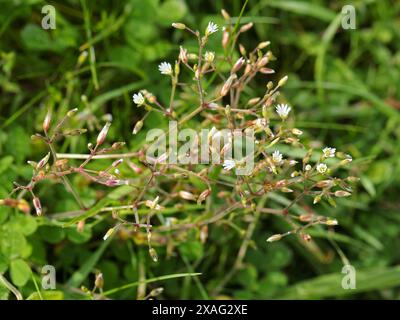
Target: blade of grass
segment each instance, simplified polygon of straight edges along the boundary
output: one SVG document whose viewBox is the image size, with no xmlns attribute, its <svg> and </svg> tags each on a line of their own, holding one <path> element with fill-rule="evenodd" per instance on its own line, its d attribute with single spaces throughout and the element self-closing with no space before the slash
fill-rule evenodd
<svg viewBox="0 0 400 320">
<path fill-rule="evenodd" d="M 201 273 L 180 273 L 176 274 L 166 275 L 163 276 L 151 278 L 144 281 L 146 284 L 155 282 L 160 281 L 184 277 L 189 277 L 187 276 L 193 277 L 201 275 Z M 103 295 L 107 296 L 123 290 L 138 286 L 141 282 L 139 281 L 135 281 L 137 282 L 130 283 L 104 292 Z"/>
<path fill-rule="evenodd" d="M 332 40 L 340 25 L 342 17 L 341 13 L 334 18 L 326 30 L 323 35 L 321 45 L 320 43 L 315 63 L 314 72 L 315 76 L 315 80 L 317 85 L 317 92 L 320 104 L 324 105 L 324 89 L 322 85 L 323 81 L 324 70 L 325 64 L 325 56 L 329 46 Z M 326 110 L 326 108 L 323 109 Z"/>
<path fill-rule="evenodd" d="M 96 60 L 95 55 L 95 51 L 93 45 L 89 45 L 89 58 L 90 66 L 94 87 L 97 91 L 99 89 L 99 85 L 98 81 L 96 68 L 95 61 Z M 84 21 L 86 36 L 89 44 L 92 40 L 92 35 L 90 25 L 90 16 L 89 11 L 87 7 L 86 0 L 81 0 L 81 3 L 84 15 Z"/>
<path fill-rule="evenodd" d="M 102 242 L 98 249 L 88 258 L 76 272 L 75 271 L 69 280 L 68 279 L 67 286 L 72 287 L 79 287 L 88 276 L 93 269 L 96 264 L 103 254 L 105 250 L 111 242 L 113 236 Z"/>
<path fill-rule="evenodd" d="M 389 268 L 383 268 L 370 270 L 356 271 L 356 288 L 351 290 L 343 289 L 341 285 L 342 280 L 345 275 L 339 272 L 332 274 L 325 275 L 317 277 L 311 280 L 304 281 L 290 287 L 282 292 L 277 298 L 280 299 L 318 299 L 332 297 L 341 297 L 374 290 L 386 289 L 398 286 L 400 285 L 400 266 L 397 266 Z"/>
</svg>

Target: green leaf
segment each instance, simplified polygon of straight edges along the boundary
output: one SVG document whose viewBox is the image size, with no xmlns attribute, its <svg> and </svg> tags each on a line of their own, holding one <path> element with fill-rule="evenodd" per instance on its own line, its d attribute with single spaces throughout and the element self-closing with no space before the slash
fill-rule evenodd
<svg viewBox="0 0 400 320">
<path fill-rule="evenodd" d="M 90 228 L 86 226 L 85 226 L 84 230 L 80 232 L 75 227 L 69 228 L 67 230 L 67 238 L 72 242 L 78 244 L 87 242 L 92 236 L 92 232 Z"/>
<path fill-rule="evenodd" d="M 94 267 L 103 254 L 105 250 L 111 241 L 112 237 L 111 237 L 107 240 L 102 242 L 102 243 L 98 249 L 91 255 L 89 257 L 81 266 L 77 271 L 73 273 L 67 284 L 69 286 L 73 287 L 77 287 L 81 285 L 82 283 L 92 271 Z"/>
<path fill-rule="evenodd" d="M 314 2 L 292 1 L 282 1 L 278 0 L 271 1 L 269 0 L 264 2 L 269 6 L 282 9 L 291 12 L 298 14 L 310 16 L 324 21 L 329 22 L 335 18 L 335 12 L 332 11 L 324 7 L 318 5 Z"/>
<path fill-rule="evenodd" d="M 0 234 L 0 243 L 1 251 L 7 258 L 11 259 L 19 257 L 23 254 L 27 244 L 26 238 L 24 237 L 22 233 L 17 231 L 10 228 L 8 224 L 4 224 Z"/>
<path fill-rule="evenodd" d="M 187 7 L 184 1 L 180 0 L 167 0 L 161 4 L 161 6 L 158 11 L 159 22 L 164 25 L 168 26 L 172 23 L 183 19 L 187 12 Z"/>
<path fill-rule="evenodd" d="M 61 291 L 41 291 L 41 295 L 44 301 L 45 300 L 64 300 L 64 293 Z M 35 292 L 31 294 L 26 300 L 42 300 L 38 292 Z"/>
<path fill-rule="evenodd" d="M 35 218 L 30 215 L 20 214 L 13 216 L 8 223 L 11 227 L 13 230 L 17 230 L 26 236 L 32 234 L 36 231 L 37 227 L 37 222 Z"/>
<path fill-rule="evenodd" d="M 31 276 L 31 270 L 29 266 L 25 261 L 21 259 L 16 259 L 18 260 L 13 260 L 10 265 L 10 274 L 12 282 L 17 286 L 24 286 L 30 278 Z"/>
<path fill-rule="evenodd" d="M 339 269 L 337 273 L 320 276 L 310 280 L 303 281 L 286 289 L 276 298 L 283 299 L 319 299 L 331 297 L 339 297 L 356 294 L 367 291 L 384 289 L 386 290 L 400 285 L 400 266 L 395 267 L 365 270 L 360 271 L 356 270 L 356 288 L 347 290 L 343 289 L 341 285 L 343 277 L 347 274 L 342 274 Z"/>
<path fill-rule="evenodd" d="M 198 241 L 188 241 L 179 245 L 179 250 L 182 255 L 187 259 L 191 261 L 201 258 L 203 254 L 203 245 Z"/>
<path fill-rule="evenodd" d="M 49 36 L 50 34 L 36 24 L 28 24 L 22 29 L 21 34 L 21 38 L 24 45 L 28 50 L 38 51 L 49 50 L 52 48 L 52 42 Z"/>
<path fill-rule="evenodd" d="M 51 226 L 41 226 L 38 230 L 38 232 L 42 238 L 43 239 L 47 242 L 54 244 L 60 242 L 65 236 L 65 232 L 61 227 Z"/>
<path fill-rule="evenodd" d="M 360 181 L 363 186 L 370 195 L 371 197 L 375 197 L 376 195 L 376 190 L 373 183 L 370 178 L 364 175 L 363 177 L 362 175 Z"/>
<path fill-rule="evenodd" d="M 72 219 L 64 224 L 63 227 L 68 227 L 82 220 L 84 220 L 94 216 L 98 214 L 100 211 L 102 209 L 113 203 L 114 203 L 114 201 L 108 198 L 103 198 L 95 205 L 83 214 Z"/>
<path fill-rule="evenodd" d="M 0 253 L 0 273 L 3 273 L 7 271 L 8 267 L 8 262 L 6 258 L 3 254 Z"/>
<path fill-rule="evenodd" d="M 2 173 L 9 168 L 13 161 L 13 157 L 11 156 L 6 156 L 1 159 L 0 160 L 0 174 Z"/>
</svg>

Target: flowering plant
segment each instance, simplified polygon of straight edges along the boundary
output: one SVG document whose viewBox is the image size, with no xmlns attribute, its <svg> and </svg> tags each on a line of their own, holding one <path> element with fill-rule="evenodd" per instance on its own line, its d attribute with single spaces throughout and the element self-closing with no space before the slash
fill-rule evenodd
<svg viewBox="0 0 400 320">
<path fill-rule="evenodd" d="M 310 201 L 315 205 L 324 199 L 335 206 L 334 198 L 350 196 L 352 191 L 350 184 L 357 178 L 334 176 L 335 171 L 351 162 L 352 158 L 329 146 L 321 150 L 308 149 L 302 142 L 303 131 L 293 126 L 293 112 L 296 108 L 282 98 L 279 91 L 289 79 L 285 75 L 275 82 L 269 79 L 276 71 L 269 66 L 275 60 L 268 41 L 259 43 L 255 48 L 248 49 L 239 43 L 240 36 L 254 27 L 252 23 L 241 25 L 234 23 L 227 12 L 222 11 L 227 26 L 222 28 L 210 21 L 204 31 L 193 30 L 182 23 L 174 23 L 173 27 L 188 33 L 196 39 L 198 46 L 195 53 L 181 46 L 175 63 L 163 62 L 157 67 L 160 73 L 171 79 L 170 100 L 166 103 L 161 101 L 156 94 L 144 89 L 132 95 L 133 104 L 145 110 L 144 116 L 134 125 L 133 134 L 137 134 L 146 127 L 146 118 L 155 111 L 175 124 L 177 131 L 187 128 L 195 118 L 200 128 L 209 130 L 205 138 L 206 154 L 217 154 L 224 159 L 219 163 L 204 163 L 194 154 L 196 159 L 183 164 L 169 161 L 172 156 L 180 156 L 171 151 L 148 155 L 152 145 L 149 140 L 136 152 L 114 153 L 124 147 L 124 142 L 115 142 L 108 147 L 106 140 L 111 123 L 105 123 L 94 144 L 89 143 L 87 155 L 61 154 L 55 150 L 59 139 L 86 133 L 85 129 L 64 130 L 67 121 L 76 115 L 77 109 L 70 110 L 60 121 L 53 123 L 53 115 L 49 112 L 43 121 L 43 133 L 32 136 L 47 144 L 49 151 L 39 162 L 29 162 L 33 167 L 33 175 L 28 184 L 16 186 L 11 195 L 21 192 L 16 199 L 1 199 L 2 204 L 30 211 L 22 195 L 29 194 L 37 216 L 50 216 L 34 191 L 36 186 L 45 179 L 51 179 L 64 184 L 82 209 L 58 219 L 63 226 L 75 225 L 81 232 L 90 219 L 105 219 L 105 213 L 112 212 L 112 226 L 103 236 L 104 241 L 114 236 L 123 238 L 131 234 L 139 244 L 146 243 L 152 260 L 159 261 L 156 247 L 167 246 L 167 254 L 171 255 L 178 243 L 183 241 L 193 229 L 201 243 L 206 243 L 210 225 L 229 225 L 235 228 L 236 221 L 247 224 L 247 231 L 233 268 L 215 291 L 220 289 L 242 265 L 254 228 L 263 215 L 270 214 L 287 222 L 287 232 L 271 235 L 265 229 L 265 240 L 272 243 L 290 235 L 296 235 L 306 242 L 313 241 L 307 229 L 316 225 L 335 226 L 339 220 L 316 213 L 318 209 L 311 209 L 300 214 L 291 211 L 294 206 L 306 207 Z M 116 197 L 103 196 L 91 209 L 86 206 L 70 181 L 69 176 L 77 174 L 89 182 L 125 191 Z M 236 157 L 234 137 L 237 132 L 240 137 L 250 130 L 254 149 L 244 157 Z M 222 32 L 223 55 L 208 49 L 209 39 Z M 103 170 L 94 170 L 88 166 L 98 159 L 113 159 Z M 265 90 L 259 95 L 254 96 L 253 81 L 266 83 Z M 212 143 L 220 134 L 221 130 L 226 130 L 227 136 L 222 146 L 216 146 Z M 237 169 L 241 169 L 250 158 L 254 164 L 245 174 L 237 174 Z M 190 109 L 182 107 L 188 99 L 198 105 Z M 157 136 L 164 139 L 172 134 L 170 129 Z M 119 172 L 122 165 L 132 170 L 128 174 Z M 70 160 L 82 158 L 82 162 L 76 165 Z"/>
</svg>

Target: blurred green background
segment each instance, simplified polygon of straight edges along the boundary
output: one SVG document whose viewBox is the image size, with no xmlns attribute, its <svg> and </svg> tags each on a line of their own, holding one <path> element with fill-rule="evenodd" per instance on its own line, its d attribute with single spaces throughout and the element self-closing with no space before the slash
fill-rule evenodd
<svg viewBox="0 0 400 320">
<path fill-rule="evenodd" d="M 311 146 L 333 146 L 354 156 L 349 174 L 362 178 L 352 197 L 340 201 L 336 209 L 322 203 L 317 210 L 338 219 L 340 224 L 333 234 L 317 228 L 310 232 L 320 247 L 314 251 L 308 250 L 294 236 L 269 246 L 265 241 L 270 234 L 286 231 L 286 224 L 273 217 L 264 217 L 256 227 L 252 245 L 245 258 L 245 266 L 218 294 L 226 297 L 249 299 L 283 298 L 396 299 L 400 298 L 400 142 L 400 2 L 395 0 L 323 1 L 249 0 L 240 23 L 254 22 L 254 28 L 241 37 L 241 43 L 252 48 L 262 41 L 269 40 L 276 59 L 272 65 L 277 72 L 273 80 L 289 74 L 289 81 L 281 93 L 295 110 L 296 126 L 307 132 L 306 139 Z M 94 136 L 110 113 L 114 117 L 109 140 L 127 141 L 128 149 L 133 150 L 143 136 L 131 136 L 132 126 L 143 114 L 131 101 L 131 94 L 145 87 L 163 99 L 168 97 L 168 80 L 158 73 L 157 64 L 163 60 L 174 61 L 181 43 L 191 50 L 196 44 L 185 34 L 170 27 L 172 22 L 183 22 L 194 28 L 204 29 L 210 20 L 223 25 L 220 9 L 225 8 L 233 17 L 238 16 L 244 1 L 165 0 L 79 1 L 0 0 L 0 198 L 6 198 L 13 187 L 12 181 L 29 181 L 32 169 L 25 161 L 39 159 L 46 153 L 45 146 L 30 140 L 30 135 L 39 130 L 48 108 L 60 115 L 75 106 L 85 111 L 74 125 L 92 128 L 93 134 L 86 137 L 73 138 L 59 147 L 59 151 L 83 153 L 89 137 Z M 78 297 L 66 287 L 92 286 L 94 269 L 104 273 L 106 291 L 136 281 L 141 268 L 145 268 L 148 279 L 177 273 L 202 272 L 200 277 L 171 279 L 150 284 L 150 288 L 164 287 L 163 299 L 208 298 L 230 268 L 243 240 L 243 234 L 223 226 L 210 227 L 210 238 L 204 246 L 193 237 L 179 246 L 180 255 L 168 259 L 161 253 L 159 263 L 153 264 L 141 247 L 131 240 L 106 242 L 101 240 L 109 224 L 103 221 L 79 235 L 74 228 L 63 229 L 0 206 L 0 271 L 27 296 L 36 290 L 29 268 L 37 279 L 42 265 L 51 264 L 56 267 L 58 288 L 66 298 Z M 61 185 L 44 184 L 38 192 L 48 213 L 52 213 L 78 209 Z M 342 267 L 346 259 L 357 269 L 357 290 L 341 289 Z M 43 31 L 41 8 L 46 4 L 55 5 L 57 15 L 57 29 Z M 356 30 L 344 30 L 341 26 L 340 11 L 348 3 L 356 8 Z M 79 192 L 88 204 L 92 205 L 97 193 L 78 179 Z M 95 54 L 95 63 L 86 62 L 78 68 L 77 61 L 82 50 L 89 49 L 91 44 Z M 112 298 L 131 299 L 136 297 L 136 287 L 117 292 Z M 222 52 L 219 32 L 210 45 L 215 52 Z M 12 297 L 0 283 L 0 298 Z M 259 83 L 260 93 L 266 83 Z M 87 103 L 80 98 L 86 94 Z"/>
</svg>

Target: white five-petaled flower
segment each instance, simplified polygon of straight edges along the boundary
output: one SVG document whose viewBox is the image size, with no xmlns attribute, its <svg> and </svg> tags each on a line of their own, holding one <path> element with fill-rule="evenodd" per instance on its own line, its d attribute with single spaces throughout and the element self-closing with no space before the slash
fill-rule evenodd
<svg viewBox="0 0 400 320">
<path fill-rule="evenodd" d="M 163 74 L 168 75 L 172 75 L 172 67 L 170 63 L 166 62 L 162 62 L 158 67 L 158 68 L 162 75 Z"/>
<path fill-rule="evenodd" d="M 286 119 L 287 118 L 290 111 L 291 111 L 291 107 L 290 107 L 286 104 L 278 104 L 276 107 L 276 111 L 278 114 L 282 119 Z"/>
<path fill-rule="evenodd" d="M 307 171 L 310 171 L 312 168 L 313 167 L 309 164 L 308 163 L 305 167 L 306 172 Z"/>
<path fill-rule="evenodd" d="M 205 31 L 206 36 L 207 36 L 218 31 L 218 25 L 213 22 L 210 21 L 208 24 L 207 28 L 206 29 L 206 33 Z"/>
<path fill-rule="evenodd" d="M 143 105 L 145 101 L 145 99 L 143 95 L 140 92 L 136 94 L 133 94 L 133 102 L 139 106 Z"/>
<path fill-rule="evenodd" d="M 325 158 L 331 158 L 335 157 L 336 148 L 327 147 L 323 149 L 323 154 Z"/>
<path fill-rule="evenodd" d="M 236 165 L 235 161 L 231 159 L 228 159 L 224 160 L 224 161 L 223 165 L 222 165 L 224 169 L 229 171 L 229 170 L 233 169 Z"/>
<path fill-rule="evenodd" d="M 316 168 L 318 172 L 322 174 L 326 173 L 327 169 L 327 165 L 323 163 L 319 163 L 321 164 L 318 164 Z"/>
<path fill-rule="evenodd" d="M 215 57 L 215 56 L 214 52 L 207 51 L 204 56 L 205 61 L 209 63 L 213 62 L 213 61 Z"/>
<path fill-rule="evenodd" d="M 273 162 L 274 162 L 278 164 L 282 162 L 282 154 L 278 151 L 280 150 L 277 150 L 273 152 L 272 157 Z"/>
</svg>

